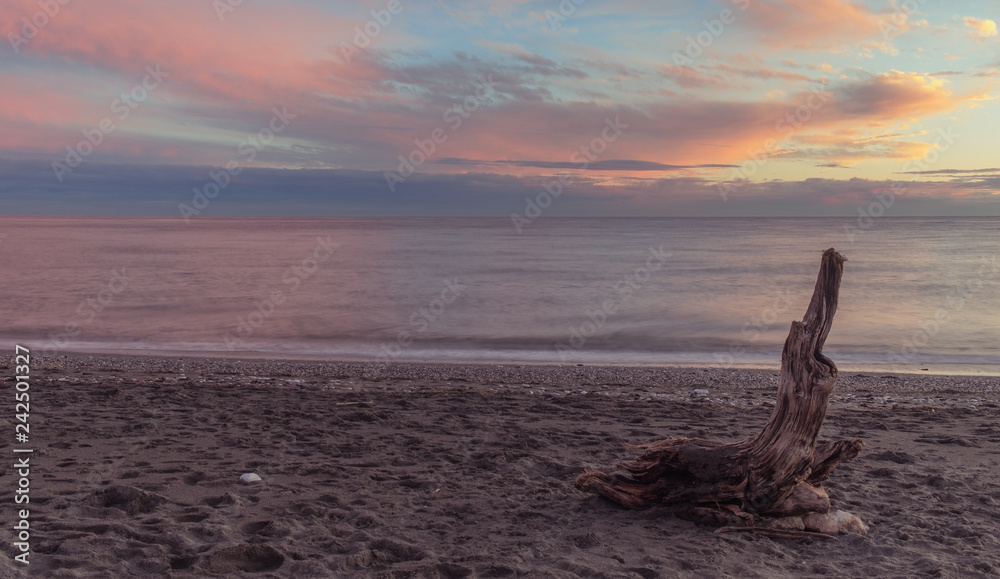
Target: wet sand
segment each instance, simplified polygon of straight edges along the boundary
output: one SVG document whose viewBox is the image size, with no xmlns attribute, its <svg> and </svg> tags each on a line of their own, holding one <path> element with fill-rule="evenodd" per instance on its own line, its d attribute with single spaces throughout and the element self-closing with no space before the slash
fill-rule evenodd
<svg viewBox="0 0 1000 579">
<path fill-rule="evenodd" d="M 841 373 L 821 438 L 863 437 L 868 446 L 857 459 L 840 465 L 826 485 L 834 506 L 856 514 L 872 528 L 868 536 L 842 535 L 829 540 L 770 538 L 740 533 L 720 535 L 659 510 L 626 511 L 574 488 L 573 481 L 584 469 L 607 469 L 634 454 L 623 446 L 676 435 L 737 440 L 759 430 L 769 416 L 777 386 L 777 371 L 569 366 L 378 364 L 73 355 L 49 358 L 33 366 L 31 393 L 31 564 L 27 568 L 11 559 L 17 551 L 5 540 L 0 576 L 77 577 L 568 577 L 996 577 L 1000 569 L 1000 378 Z M 10 460 L 0 471 L 9 490 L 17 484 Z M 263 481 L 243 485 L 240 474 L 256 472 Z M 14 429 L 13 411 L 0 419 L 8 433 Z M 15 523 L 14 504 L 8 504 L 5 526 Z M 14 391 L 9 362 L 4 383 Z"/>
</svg>

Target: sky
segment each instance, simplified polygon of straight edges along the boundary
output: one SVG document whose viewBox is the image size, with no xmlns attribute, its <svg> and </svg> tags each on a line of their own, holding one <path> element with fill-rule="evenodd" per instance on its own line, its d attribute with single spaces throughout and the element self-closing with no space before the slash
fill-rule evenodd
<svg viewBox="0 0 1000 579">
<path fill-rule="evenodd" d="M 156 215 L 185 218 L 250 215 L 490 216 L 530 220 L 541 216 L 729 216 L 1000 215 L 1000 135 L 998 2 L 791 0 L 648 1 L 644 0 L 345 1 L 183 0 L 0 0 L 0 214 Z"/>
</svg>

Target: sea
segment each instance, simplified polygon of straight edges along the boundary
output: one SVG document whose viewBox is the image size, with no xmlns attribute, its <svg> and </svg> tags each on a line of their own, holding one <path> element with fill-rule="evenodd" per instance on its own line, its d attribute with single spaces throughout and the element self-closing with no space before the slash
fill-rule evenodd
<svg viewBox="0 0 1000 579">
<path fill-rule="evenodd" d="M 801 318 L 811 297 L 823 250 L 834 248 L 846 257 L 838 311 L 824 351 L 841 369 L 1000 375 L 1000 218 L 559 218 L 542 216 L 525 224 L 492 218 L 199 218 L 186 223 L 178 218 L 0 216 L 0 295 L 2 299 L 1 346 L 20 344 L 47 356 L 70 351 L 351 360 L 713 366 L 777 368 L 790 323 Z"/>
</svg>

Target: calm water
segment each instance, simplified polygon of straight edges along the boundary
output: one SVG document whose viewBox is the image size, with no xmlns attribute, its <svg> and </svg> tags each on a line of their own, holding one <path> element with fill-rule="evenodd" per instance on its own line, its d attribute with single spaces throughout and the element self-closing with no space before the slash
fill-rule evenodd
<svg viewBox="0 0 1000 579">
<path fill-rule="evenodd" d="M 851 241 L 844 227 L 855 224 L 851 219 L 537 219 L 519 235 L 508 219 L 204 219 L 188 225 L 177 219 L 0 217 L 0 289 L 4 311 L 0 339 L 52 350 L 230 351 L 343 358 L 516 360 L 544 362 L 777 364 L 790 321 L 801 318 L 812 291 L 822 250 L 833 246 L 847 256 L 839 310 L 825 351 L 844 368 L 894 363 L 906 368 L 998 370 L 1000 366 L 999 220 L 992 218 L 882 218 Z"/>
</svg>

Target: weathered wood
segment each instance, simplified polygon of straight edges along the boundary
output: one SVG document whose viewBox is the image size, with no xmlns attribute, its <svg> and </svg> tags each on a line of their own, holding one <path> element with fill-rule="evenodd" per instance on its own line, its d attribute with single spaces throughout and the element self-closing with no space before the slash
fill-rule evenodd
<svg viewBox="0 0 1000 579">
<path fill-rule="evenodd" d="M 644 508 L 656 505 L 673 506 L 678 516 L 717 526 L 748 527 L 767 517 L 793 517 L 830 512 L 830 500 L 821 485 L 839 462 L 856 457 L 865 445 L 860 439 L 844 440 L 817 445 L 817 440 L 837 378 L 835 363 L 821 353 L 837 308 L 839 289 L 845 258 L 831 248 L 824 253 L 813 295 L 802 322 L 793 322 L 784 345 L 776 404 L 769 421 L 759 433 L 735 444 L 697 438 L 671 438 L 631 448 L 643 451 L 635 460 L 618 464 L 628 475 L 610 475 L 600 472 L 586 472 L 577 479 L 576 487 L 593 492 L 628 508 Z M 782 533 L 772 529 L 767 533 L 776 536 Z"/>
</svg>

